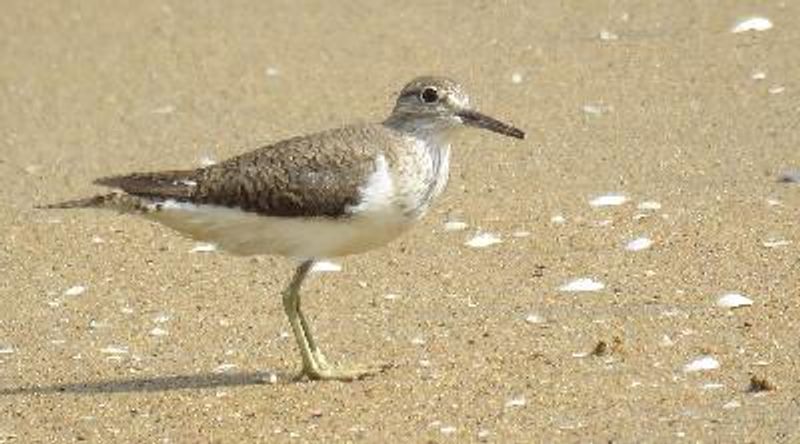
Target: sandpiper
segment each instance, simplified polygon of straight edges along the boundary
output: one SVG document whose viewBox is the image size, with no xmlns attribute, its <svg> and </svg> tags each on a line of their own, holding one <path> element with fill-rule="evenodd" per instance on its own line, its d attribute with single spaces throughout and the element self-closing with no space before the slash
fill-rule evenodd
<svg viewBox="0 0 800 444">
<path fill-rule="evenodd" d="M 480 113 L 470 107 L 469 98 L 461 85 L 447 78 L 427 76 L 414 79 L 403 88 L 389 117 L 381 123 L 348 126 L 284 140 L 203 168 L 122 175 L 97 179 L 96 184 L 116 188 L 115 192 L 46 206 L 45 208 L 104 208 L 138 215 L 163 224 L 195 240 L 212 243 L 235 255 L 271 254 L 295 258 L 301 261 L 283 294 L 283 303 L 302 358 L 301 376 L 319 380 L 352 380 L 380 371 L 384 366 L 349 368 L 331 365 L 315 341 L 308 321 L 300 308 L 300 289 L 315 260 L 361 253 L 387 244 L 407 230 L 424 215 L 434 199 L 443 191 L 448 181 L 451 137 L 458 129 L 471 125 L 523 140 L 524 131 Z"/>
</svg>

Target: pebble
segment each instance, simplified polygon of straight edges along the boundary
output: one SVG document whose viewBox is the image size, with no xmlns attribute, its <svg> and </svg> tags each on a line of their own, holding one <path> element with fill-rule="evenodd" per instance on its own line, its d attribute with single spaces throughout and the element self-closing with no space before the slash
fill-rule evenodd
<svg viewBox="0 0 800 444">
<path fill-rule="evenodd" d="M 800 170 L 793 171 L 787 171 L 781 174 L 779 178 L 779 182 L 790 183 L 800 183 Z"/>
</svg>

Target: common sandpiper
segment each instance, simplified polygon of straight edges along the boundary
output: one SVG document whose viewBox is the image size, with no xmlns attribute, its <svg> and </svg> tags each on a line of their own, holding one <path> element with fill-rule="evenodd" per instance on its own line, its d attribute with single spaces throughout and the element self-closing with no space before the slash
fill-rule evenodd
<svg viewBox="0 0 800 444">
<path fill-rule="evenodd" d="M 195 240 L 216 244 L 219 248 L 235 255 L 281 255 L 299 260 L 299 265 L 283 294 L 283 304 L 302 358 L 301 376 L 317 380 L 352 380 L 380 371 L 385 366 L 347 367 L 331 365 L 322 352 L 301 309 L 300 288 L 315 261 L 361 253 L 385 245 L 406 231 L 426 213 L 433 201 L 444 189 L 448 181 L 451 138 L 458 130 L 465 127 L 477 127 L 519 139 L 526 137 L 523 131 L 472 109 L 468 96 L 462 86 L 449 78 L 426 76 L 414 79 L 403 88 L 389 117 L 380 123 L 347 126 L 281 141 L 203 168 L 121 175 L 97 179 L 94 183 L 117 189 L 113 192 L 51 205 L 44 208 L 102 208 L 138 215 L 163 224 Z"/>
</svg>

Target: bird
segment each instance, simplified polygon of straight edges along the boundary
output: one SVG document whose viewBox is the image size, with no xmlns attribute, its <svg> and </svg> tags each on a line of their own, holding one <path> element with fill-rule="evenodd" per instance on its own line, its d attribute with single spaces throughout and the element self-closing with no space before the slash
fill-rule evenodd
<svg viewBox="0 0 800 444">
<path fill-rule="evenodd" d="M 437 196 L 442 193 L 448 183 L 451 145 L 454 135 L 466 127 L 480 128 L 517 139 L 526 138 L 522 130 L 480 112 L 473 107 L 464 88 L 454 80 L 440 76 L 420 76 L 407 83 L 398 94 L 393 110 L 383 122 L 350 125 L 286 139 L 201 168 L 124 174 L 96 179 L 93 183 L 114 189 L 91 197 L 40 206 L 46 209 L 96 208 L 137 215 L 164 225 L 193 240 L 215 244 L 219 249 L 238 256 L 275 255 L 294 259 L 298 265 L 282 294 L 283 306 L 299 350 L 302 366 L 298 377 L 313 380 L 356 380 L 386 370 L 386 365 L 350 366 L 332 364 L 323 353 L 301 308 L 301 287 L 316 261 L 362 253 L 386 245 L 407 231 L 424 216 Z"/>
</svg>

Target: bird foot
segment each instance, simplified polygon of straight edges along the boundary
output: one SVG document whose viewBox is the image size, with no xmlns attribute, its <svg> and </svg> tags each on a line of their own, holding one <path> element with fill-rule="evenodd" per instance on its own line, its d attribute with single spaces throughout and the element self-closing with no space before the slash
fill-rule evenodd
<svg viewBox="0 0 800 444">
<path fill-rule="evenodd" d="M 311 367 L 305 367 L 297 378 L 299 379 L 304 377 L 310 380 L 325 381 L 329 380 L 348 381 L 361 380 L 376 375 L 385 371 L 392 367 L 392 365 L 385 363 L 361 366 L 334 366 L 326 363 L 323 365 L 318 365 Z"/>
</svg>

